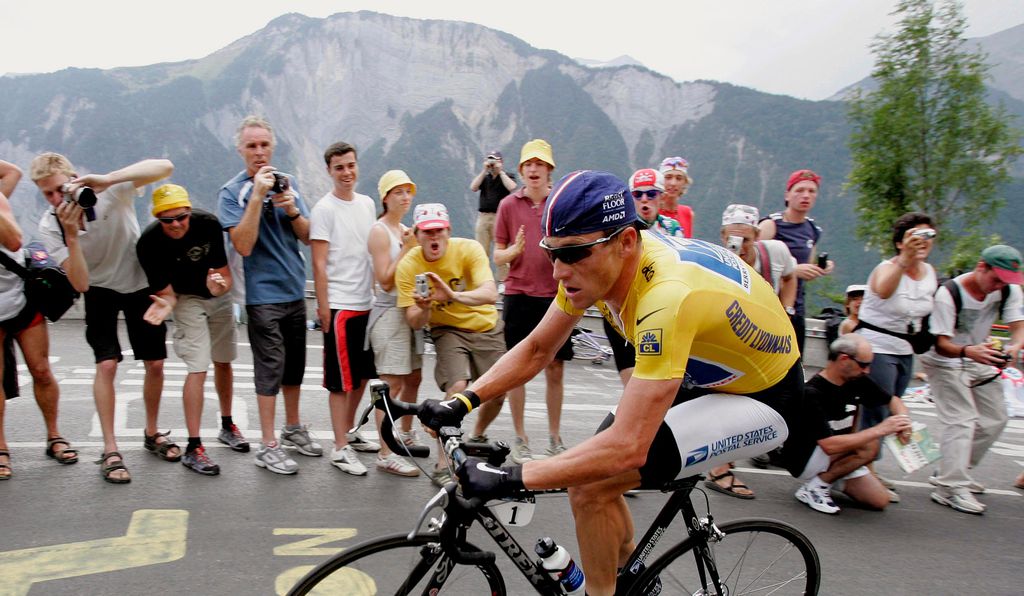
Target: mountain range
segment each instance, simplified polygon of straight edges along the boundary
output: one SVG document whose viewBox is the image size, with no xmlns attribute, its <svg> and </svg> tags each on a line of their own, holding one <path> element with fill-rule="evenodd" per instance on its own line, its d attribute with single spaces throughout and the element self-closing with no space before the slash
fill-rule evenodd
<svg viewBox="0 0 1024 596">
<path fill-rule="evenodd" d="M 532 47 L 514 36 L 479 25 L 451 21 L 411 19 L 363 11 L 316 19 L 291 13 L 199 60 L 109 70 L 69 69 L 47 74 L 0 77 L 5 108 L 0 114 L 0 157 L 26 168 L 34 155 L 47 149 L 64 153 L 83 171 L 105 172 L 146 157 L 168 157 L 177 165 L 172 180 L 187 187 L 198 207 L 214 210 L 218 188 L 243 166 L 234 148 L 235 127 L 246 114 L 262 114 L 274 125 L 278 143 L 274 165 L 295 174 L 307 202 L 312 204 L 331 188 L 321 156 L 326 145 L 345 139 L 359 148 L 360 190 L 376 199 L 376 181 L 386 169 L 404 168 L 418 185 L 417 201 L 447 203 L 456 235 L 471 236 L 477 197 L 467 188 L 487 152 L 499 148 L 513 168 L 523 143 L 538 136 L 553 144 L 557 177 L 579 168 L 604 169 L 625 178 L 636 168 L 656 165 L 663 156 L 680 155 L 690 160 L 694 183 L 684 202 L 694 206 L 696 236 L 716 240 L 720 213 L 729 202 L 754 204 L 765 213 L 781 209 L 786 175 L 806 166 L 823 175 L 822 192 L 814 215 L 825 231 L 821 246 L 838 261 L 832 291 L 863 280 L 877 260 L 854 236 L 853 197 L 841 189 L 850 165 L 845 104 L 841 100 L 807 101 L 712 81 L 677 82 L 624 57 L 611 66 L 592 67 L 553 51 Z M 1015 113 L 1024 116 L 1024 89 L 1021 85 L 1024 25 L 976 41 L 998 61 L 992 93 Z M 11 198 L 20 223 L 32 232 L 45 202 L 27 178 Z M 1011 200 L 995 231 L 1019 245 L 1024 238 L 1018 207 L 1024 184 L 1019 177 L 1004 191 Z M 147 199 L 138 200 L 140 221 L 150 221 Z"/>
</svg>

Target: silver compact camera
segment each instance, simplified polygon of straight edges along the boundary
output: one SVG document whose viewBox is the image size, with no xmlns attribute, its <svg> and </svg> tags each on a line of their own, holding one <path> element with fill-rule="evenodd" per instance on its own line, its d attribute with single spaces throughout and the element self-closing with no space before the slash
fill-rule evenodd
<svg viewBox="0 0 1024 596">
<path fill-rule="evenodd" d="M 934 239 L 938 233 L 934 229 L 928 228 L 919 228 L 921 229 L 916 229 L 911 232 L 911 235 L 925 239 Z"/>
<path fill-rule="evenodd" d="M 740 254 L 743 242 L 743 237 L 739 236 L 730 235 L 727 239 L 726 246 L 727 249 L 736 254 Z"/>
<path fill-rule="evenodd" d="M 430 288 L 428 279 L 426 275 L 421 273 L 415 276 L 415 291 L 416 295 L 422 298 L 426 298 L 430 293 Z"/>
</svg>

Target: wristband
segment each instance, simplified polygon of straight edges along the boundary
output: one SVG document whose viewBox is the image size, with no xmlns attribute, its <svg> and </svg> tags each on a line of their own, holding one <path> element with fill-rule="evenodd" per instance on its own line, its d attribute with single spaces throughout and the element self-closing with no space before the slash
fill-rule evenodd
<svg viewBox="0 0 1024 596">
<path fill-rule="evenodd" d="M 301 211 L 292 216 L 287 216 L 287 220 L 290 222 L 295 220 L 302 216 Z"/>
<path fill-rule="evenodd" d="M 466 389 L 460 393 L 468 399 L 472 407 L 470 409 L 477 407 L 481 404 L 481 399 L 476 393 L 471 390 Z"/>
<path fill-rule="evenodd" d="M 502 486 L 512 491 L 518 491 L 525 490 L 525 486 L 522 479 L 523 473 L 523 465 L 510 465 L 508 466 L 503 466 L 499 469 L 507 474 L 502 482 Z"/>
<path fill-rule="evenodd" d="M 468 397 L 461 393 L 457 393 L 452 396 L 453 399 L 457 399 L 461 401 L 465 405 L 467 409 L 467 414 L 473 410 L 473 406 L 471 401 Z"/>
<path fill-rule="evenodd" d="M 965 357 L 965 356 L 967 345 L 965 345 L 961 347 L 961 349 L 959 357 L 962 359 L 966 358 Z"/>
</svg>

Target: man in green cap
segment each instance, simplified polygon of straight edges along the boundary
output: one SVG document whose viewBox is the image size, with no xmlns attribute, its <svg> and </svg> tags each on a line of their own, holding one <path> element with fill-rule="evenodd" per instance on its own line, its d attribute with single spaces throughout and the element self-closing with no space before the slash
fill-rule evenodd
<svg viewBox="0 0 1024 596">
<path fill-rule="evenodd" d="M 985 249 L 974 269 L 942 285 L 936 293 L 929 326 L 936 339 L 934 348 L 922 356 L 920 361 L 928 377 L 938 417 L 944 428 L 940 445 L 941 456 L 937 472 L 928 480 L 937 488 L 931 495 L 932 500 L 961 512 L 983 514 L 986 506 L 973 497 L 986 489 L 969 475 L 969 468 L 976 466 L 1006 425 L 1008 418 L 998 377 L 1001 369 L 1011 362 L 1017 361 L 1024 342 L 1024 317 L 1021 284 L 1024 280 L 1021 270 L 1022 256 L 1014 247 L 996 245 Z M 998 318 L 1010 327 L 1011 338 L 1008 345 L 1001 346 L 988 338 L 992 325 Z"/>
</svg>

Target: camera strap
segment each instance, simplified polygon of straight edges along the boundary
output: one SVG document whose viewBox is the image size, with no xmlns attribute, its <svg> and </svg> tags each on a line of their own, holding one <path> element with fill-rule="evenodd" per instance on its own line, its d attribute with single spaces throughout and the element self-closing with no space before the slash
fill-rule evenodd
<svg viewBox="0 0 1024 596">
<path fill-rule="evenodd" d="M 29 279 L 29 271 L 22 265 L 18 263 L 7 254 L 6 252 L 0 251 L 0 264 L 23 279 Z"/>
</svg>

